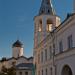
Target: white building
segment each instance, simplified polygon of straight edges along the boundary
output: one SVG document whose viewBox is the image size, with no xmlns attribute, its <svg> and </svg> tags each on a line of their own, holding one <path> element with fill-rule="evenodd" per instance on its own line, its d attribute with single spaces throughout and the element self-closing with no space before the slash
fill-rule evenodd
<svg viewBox="0 0 75 75">
<path fill-rule="evenodd" d="M 38 15 L 34 17 L 34 29 L 35 27 L 34 36 L 34 63 L 36 66 L 36 75 L 75 75 L 75 13 L 68 14 L 66 18 L 63 22 L 60 22 L 60 17 L 59 17 L 56 15 L 54 10 L 52 6 L 51 0 L 42 0 L 41 6 L 39 12 L 39 14 Z"/>
<path fill-rule="evenodd" d="M 3 66 L 5 66 L 7 68 L 9 68 L 13 66 L 14 64 L 16 68 L 16 75 L 32 75 L 33 65 L 33 57 L 30 57 L 28 58 L 23 55 L 23 45 L 18 39 L 12 46 L 12 57 L 10 58 L 4 58 L 1 60 L 0 61 L 0 72 Z"/>
</svg>

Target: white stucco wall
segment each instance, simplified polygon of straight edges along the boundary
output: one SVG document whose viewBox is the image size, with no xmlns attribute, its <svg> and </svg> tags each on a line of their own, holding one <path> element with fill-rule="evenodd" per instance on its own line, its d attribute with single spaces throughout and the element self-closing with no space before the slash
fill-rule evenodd
<svg viewBox="0 0 75 75">
<path fill-rule="evenodd" d="M 16 58 L 22 56 L 23 56 L 23 48 L 19 47 L 14 47 L 12 51 L 12 56 Z"/>
<path fill-rule="evenodd" d="M 61 75 L 62 70 L 65 65 L 67 65 L 71 68 L 73 75 L 75 75 L 75 64 L 74 66 L 75 62 L 75 55 L 71 55 L 73 56 L 66 57 L 57 61 L 56 62 L 56 75 Z"/>
<path fill-rule="evenodd" d="M 66 65 L 68 65 L 72 70 L 73 75 L 75 75 L 75 63 L 74 65 L 75 61 L 75 50 L 74 52 L 75 44 L 75 15 L 73 16 L 72 16 L 67 20 L 63 23 L 62 24 L 62 25 L 58 27 L 55 31 L 53 35 L 55 36 L 53 40 L 51 39 L 53 38 L 48 38 L 49 36 L 44 40 L 42 42 L 39 46 L 38 45 L 36 49 L 35 47 L 36 53 L 36 54 L 34 58 L 36 58 L 35 61 L 37 65 L 35 66 L 37 66 L 36 75 L 39 75 L 39 73 L 40 71 L 40 75 L 41 75 L 42 75 L 42 69 L 43 71 L 43 75 L 46 75 L 45 72 L 45 68 L 46 70 L 47 68 L 48 72 L 47 74 L 50 75 L 50 68 L 52 68 L 52 71 L 53 75 L 55 75 L 56 72 L 56 75 L 61 75 L 62 68 Z M 55 56 L 53 60 L 53 58 L 49 59 L 50 57 L 50 49 L 49 48 L 51 45 L 52 49 L 51 49 L 53 52 L 53 42 L 55 45 Z M 72 36 L 73 46 L 72 47 L 74 48 L 70 49 L 68 47 L 68 38 L 71 34 Z M 63 51 L 61 54 L 59 48 L 59 43 L 62 39 L 63 45 Z M 43 62 L 38 63 L 38 59 L 39 60 L 41 60 L 41 52 L 43 52 Z M 47 60 L 45 60 L 45 49 L 47 49 Z M 38 53 L 40 57 L 40 59 L 38 57 Z M 45 17 L 43 17 L 44 19 L 42 20 L 45 20 Z"/>
</svg>

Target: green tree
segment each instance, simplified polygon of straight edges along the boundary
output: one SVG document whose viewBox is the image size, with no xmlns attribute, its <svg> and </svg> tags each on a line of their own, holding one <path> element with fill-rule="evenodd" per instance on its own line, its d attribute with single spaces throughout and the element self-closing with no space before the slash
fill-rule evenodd
<svg viewBox="0 0 75 75">
<path fill-rule="evenodd" d="M 0 75 L 7 75 L 7 71 L 8 71 L 6 67 L 4 66 L 3 65 L 0 73 Z"/>
<path fill-rule="evenodd" d="M 6 74 L 11 75 L 16 75 L 16 71 L 15 67 L 12 67 L 8 69 L 8 73 Z"/>
<path fill-rule="evenodd" d="M 13 67 L 7 69 L 5 66 L 2 66 L 2 69 L 0 75 L 16 75 L 16 71 L 15 67 L 11 66 Z"/>
</svg>

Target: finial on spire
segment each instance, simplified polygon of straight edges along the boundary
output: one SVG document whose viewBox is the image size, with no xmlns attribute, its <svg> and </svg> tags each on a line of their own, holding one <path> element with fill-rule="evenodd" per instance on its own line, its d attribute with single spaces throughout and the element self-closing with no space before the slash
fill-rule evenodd
<svg viewBox="0 0 75 75">
<path fill-rule="evenodd" d="M 52 6 L 51 0 L 42 0 L 41 6 L 39 11 L 39 15 L 43 14 L 47 14 L 54 15 L 55 14 L 54 10 Z"/>
</svg>

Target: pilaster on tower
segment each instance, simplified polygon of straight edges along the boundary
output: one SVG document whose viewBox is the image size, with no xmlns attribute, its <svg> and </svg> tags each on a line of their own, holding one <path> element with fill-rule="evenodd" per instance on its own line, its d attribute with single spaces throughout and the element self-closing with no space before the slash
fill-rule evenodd
<svg viewBox="0 0 75 75">
<path fill-rule="evenodd" d="M 54 15 L 55 13 L 55 12 L 53 8 L 51 0 L 42 0 L 41 6 L 39 11 L 39 15 L 45 14 Z"/>
</svg>

